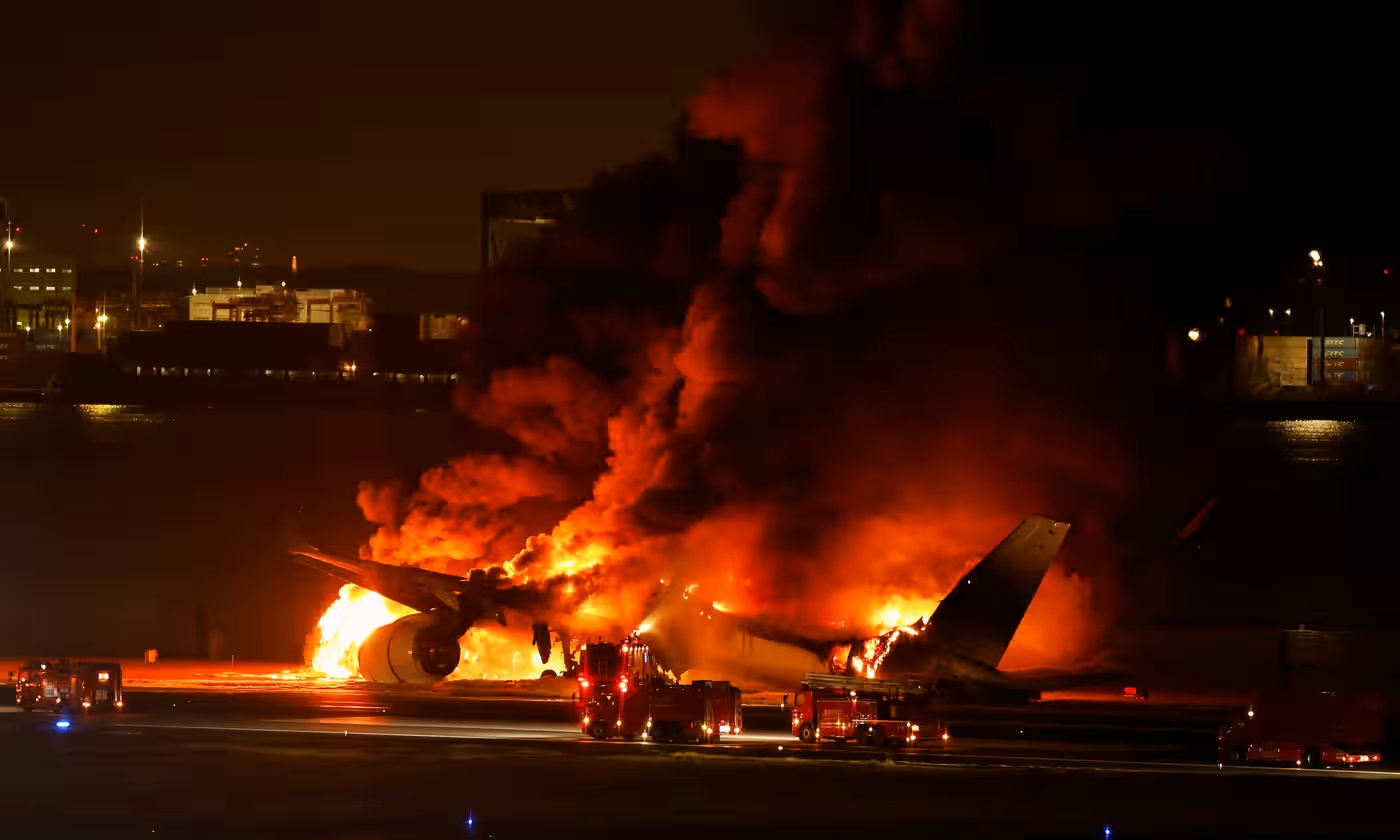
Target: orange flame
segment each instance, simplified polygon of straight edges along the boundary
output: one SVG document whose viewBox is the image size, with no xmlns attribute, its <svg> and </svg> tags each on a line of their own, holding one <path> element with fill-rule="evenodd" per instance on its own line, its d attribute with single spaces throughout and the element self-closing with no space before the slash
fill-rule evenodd
<svg viewBox="0 0 1400 840">
<path fill-rule="evenodd" d="M 373 631 L 415 611 L 369 590 L 346 583 L 340 590 L 338 597 L 322 615 L 311 640 L 309 661 L 312 671 L 326 677 L 348 679 L 359 677 L 358 657 L 360 645 Z M 477 627 L 462 638 L 463 653 L 459 666 L 447 679 L 478 679 L 507 680 L 538 677 L 545 667 L 533 645 L 529 632 L 520 628 Z"/>
<path fill-rule="evenodd" d="M 341 586 L 337 600 L 331 604 L 318 622 L 314 636 L 310 663 L 312 670 L 329 677 L 348 678 L 358 676 L 358 656 L 360 644 L 373 631 L 415 611 L 373 592 L 351 584 Z"/>
<path fill-rule="evenodd" d="M 883 633 L 912 625 L 931 615 L 942 599 L 931 597 L 909 596 L 896 594 L 889 596 L 871 612 L 868 618 L 868 625 Z"/>
</svg>

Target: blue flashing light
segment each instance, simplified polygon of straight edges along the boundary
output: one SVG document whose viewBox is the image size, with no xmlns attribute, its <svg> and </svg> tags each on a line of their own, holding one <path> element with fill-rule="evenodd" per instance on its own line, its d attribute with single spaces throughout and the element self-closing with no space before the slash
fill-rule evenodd
<svg viewBox="0 0 1400 840">
<path fill-rule="evenodd" d="M 470 811 L 466 820 L 466 827 L 469 832 L 474 829 L 474 816 Z"/>
<path fill-rule="evenodd" d="M 71 725 L 71 721 L 64 719 L 59 719 L 55 724 L 58 729 L 64 730 L 68 729 Z"/>
<path fill-rule="evenodd" d="M 1111 826 L 1106 825 L 1103 830 L 1103 835 L 1106 840 L 1110 840 L 1112 836 L 1112 831 Z"/>
</svg>

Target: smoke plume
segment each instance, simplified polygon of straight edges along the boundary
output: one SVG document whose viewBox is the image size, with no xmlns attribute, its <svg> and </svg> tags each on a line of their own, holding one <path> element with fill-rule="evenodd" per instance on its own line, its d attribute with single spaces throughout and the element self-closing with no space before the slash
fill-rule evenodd
<svg viewBox="0 0 1400 840">
<path fill-rule="evenodd" d="M 1086 653 L 1113 602 L 1114 520 L 1132 499 L 1136 470 L 1124 424 L 1139 396 L 1130 383 L 1161 339 L 1142 337 L 1142 302 L 1098 247 L 1123 215 L 1147 204 L 1175 174 L 1145 145 L 1122 144 L 1104 155 L 1096 123 L 1035 72 L 999 71 L 993 25 L 954 3 L 909 1 L 841 4 L 827 23 L 781 37 L 771 50 L 722 74 L 693 103 L 675 154 L 602 175 L 563 231 L 482 277 L 475 292 L 460 409 L 502 436 L 499 451 L 472 454 L 427 473 L 413 492 L 365 486 L 360 493 L 365 516 L 382 526 L 369 547 L 375 558 L 455 570 L 500 564 L 521 581 L 576 576 L 581 607 L 634 627 L 659 580 L 702 583 L 726 604 L 798 631 L 840 626 L 872 628 L 884 604 L 930 604 L 1025 515 L 1044 512 L 1077 526 L 1007 658 L 1012 665 L 1058 665 Z"/>
</svg>

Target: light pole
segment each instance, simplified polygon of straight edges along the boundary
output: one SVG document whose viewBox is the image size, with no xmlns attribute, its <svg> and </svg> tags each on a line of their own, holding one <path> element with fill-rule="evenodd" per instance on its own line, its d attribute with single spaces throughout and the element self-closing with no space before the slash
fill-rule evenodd
<svg viewBox="0 0 1400 840">
<path fill-rule="evenodd" d="M 1325 341 L 1326 337 L 1325 318 L 1325 304 L 1322 272 L 1324 268 L 1323 260 L 1319 250 L 1313 249 L 1308 254 L 1312 261 L 1313 266 L 1317 269 L 1316 285 L 1318 313 L 1317 366 L 1317 384 L 1320 389 L 1325 389 Z"/>
<path fill-rule="evenodd" d="M 142 226 L 141 233 L 138 239 L 138 267 L 136 287 L 133 297 L 132 317 L 130 329 L 135 330 L 140 328 L 140 316 L 141 312 L 140 299 L 144 284 L 144 258 L 147 246 L 147 240 L 144 235 L 144 220 L 142 216 Z"/>
<path fill-rule="evenodd" d="M 10 320 L 8 303 L 9 299 L 9 287 L 13 278 L 11 261 L 14 244 L 11 229 L 11 222 L 7 215 L 5 222 L 6 226 L 5 254 L 6 258 L 6 274 L 4 286 L 0 288 L 0 301 L 4 301 L 5 305 L 0 307 L 8 329 Z"/>
</svg>

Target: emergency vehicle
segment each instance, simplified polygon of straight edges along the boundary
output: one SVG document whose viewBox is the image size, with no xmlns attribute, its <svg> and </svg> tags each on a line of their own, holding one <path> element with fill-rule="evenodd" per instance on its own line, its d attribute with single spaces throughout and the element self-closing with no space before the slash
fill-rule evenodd
<svg viewBox="0 0 1400 840">
<path fill-rule="evenodd" d="M 1379 763 L 1384 732 L 1383 706 L 1379 697 L 1315 690 L 1276 690 L 1262 693 L 1219 731 L 1218 760 L 1222 765 L 1261 762 L 1281 763 L 1310 768 L 1351 767 Z"/>
<path fill-rule="evenodd" d="M 664 743 L 711 743 L 719 741 L 723 734 L 738 734 L 742 729 L 741 693 L 727 682 L 707 681 L 684 685 L 669 681 L 656 665 L 645 645 L 630 638 L 620 644 L 594 643 L 581 650 L 579 675 L 580 723 L 581 732 L 595 739 L 621 738 L 629 740 L 648 739 Z"/>
<path fill-rule="evenodd" d="M 871 746 L 913 746 L 927 739 L 936 744 L 948 741 L 947 725 L 937 720 L 915 721 L 909 706 L 921 706 L 921 695 L 911 694 L 901 682 L 815 673 L 807 675 L 796 694 L 791 722 L 791 733 L 804 742 L 815 743 L 825 740 L 848 741 Z"/>
<path fill-rule="evenodd" d="M 118 710 L 123 707 L 122 690 L 122 674 L 120 664 L 111 662 L 80 662 L 69 660 L 32 660 L 25 663 L 16 673 L 16 704 L 25 711 L 44 710 L 62 712 L 85 712 Z"/>
</svg>

